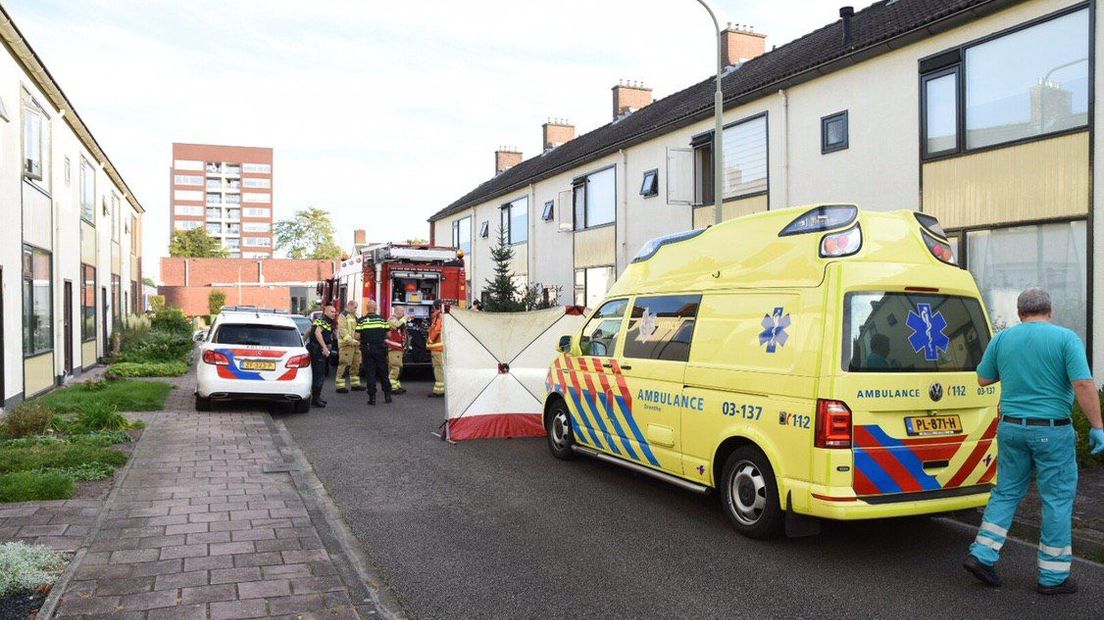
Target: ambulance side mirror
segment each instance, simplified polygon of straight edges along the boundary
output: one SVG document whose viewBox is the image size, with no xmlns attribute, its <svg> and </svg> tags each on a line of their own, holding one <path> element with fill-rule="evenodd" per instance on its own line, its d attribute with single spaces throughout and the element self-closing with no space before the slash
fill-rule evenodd
<svg viewBox="0 0 1104 620">
<path fill-rule="evenodd" d="M 572 337 L 569 335 L 565 335 L 560 337 L 557 347 L 557 351 L 561 353 L 570 353 L 572 346 Z"/>
</svg>

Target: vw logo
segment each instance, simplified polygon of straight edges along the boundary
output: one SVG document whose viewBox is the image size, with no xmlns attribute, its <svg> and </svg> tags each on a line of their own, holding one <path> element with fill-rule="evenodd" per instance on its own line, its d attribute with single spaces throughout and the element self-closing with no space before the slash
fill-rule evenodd
<svg viewBox="0 0 1104 620">
<path fill-rule="evenodd" d="M 943 396 L 943 386 L 939 383 L 933 383 L 929 389 L 929 395 L 932 401 L 937 402 L 941 400 Z"/>
</svg>

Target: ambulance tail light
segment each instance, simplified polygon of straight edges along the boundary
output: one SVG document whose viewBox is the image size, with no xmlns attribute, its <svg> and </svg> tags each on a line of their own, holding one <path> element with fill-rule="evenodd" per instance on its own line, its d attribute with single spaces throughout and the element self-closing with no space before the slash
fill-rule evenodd
<svg viewBox="0 0 1104 620">
<path fill-rule="evenodd" d="M 819 399 L 817 405 L 815 427 L 814 447 L 829 449 L 849 449 L 852 444 L 852 413 L 846 404 L 839 401 Z"/>
<path fill-rule="evenodd" d="M 956 259 L 953 251 L 951 247 L 948 243 L 939 240 L 922 231 L 922 236 L 926 246 L 931 254 L 940 261 L 952 265 L 956 265 Z"/>
<path fill-rule="evenodd" d="M 849 256 L 856 253 L 861 249 L 862 243 L 862 235 L 860 225 L 856 225 L 844 231 L 826 235 L 822 238 L 820 246 L 820 258 L 835 258 Z"/>
</svg>

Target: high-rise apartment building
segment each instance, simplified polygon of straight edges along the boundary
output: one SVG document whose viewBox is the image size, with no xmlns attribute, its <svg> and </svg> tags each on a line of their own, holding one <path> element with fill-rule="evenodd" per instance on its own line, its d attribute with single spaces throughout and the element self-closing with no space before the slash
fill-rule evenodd
<svg viewBox="0 0 1104 620">
<path fill-rule="evenodd" d="M 170 185 L 170 225 L 172 230 L 188 230 L 204 227 L 211 236 L 217 238 L 234 258 L 271 258 L 273 250 L 273 150 L 269 148 L 174 143 Z"/>
</svg>

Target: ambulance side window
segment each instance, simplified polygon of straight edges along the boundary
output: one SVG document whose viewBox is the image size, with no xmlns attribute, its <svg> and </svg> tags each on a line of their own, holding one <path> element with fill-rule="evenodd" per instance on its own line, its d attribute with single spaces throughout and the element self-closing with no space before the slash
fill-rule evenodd
<svg viewBox="0 0 1104 620">
<path fill-rule="evenodd" d="M 626 334 L 623 357 L 632 358 L 672 361 L 688 361 L 692 336 L 701 299 L 701 295 L 666 295 L 668 296 L 637 297 L 634 303 Z"/>
<path fill-rule="evenodd" d="M 627 304 L 627 299 L 609 301 L 600 307 L 584 327 L 580 344 L 583 355 L 602 356 L 612 356 L 615 350 L 620 331 L 622 320 Z"/>
</svg>

